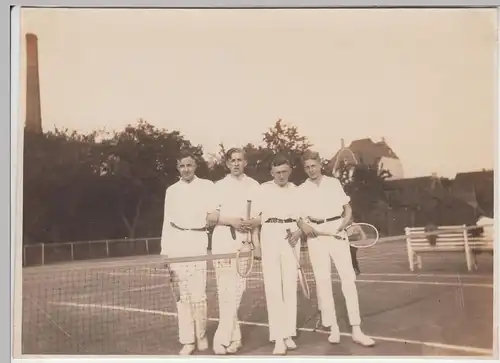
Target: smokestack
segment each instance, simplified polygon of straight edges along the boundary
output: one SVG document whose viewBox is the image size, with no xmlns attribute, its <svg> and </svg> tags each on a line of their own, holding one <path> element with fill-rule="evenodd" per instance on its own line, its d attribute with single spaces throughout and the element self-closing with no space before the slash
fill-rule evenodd
<svg viewBox="0 0 500 363">
<path fill-rule="evenodd" d="M 26 34 L 26 55 L 27 59 L 26 86 L 26 115 L 25 126 L 27 130 L 42 133 L 41 107 L 40 96 L 39 68 L 38 59 L 38 40 L 36 35 L 32 34 Z"/>
<path fill-rule="evenodd" d="M 344 148 L 345 147 L 345 143 L 343 137 L 341 140 L 341 148 Z"/>
</svg>

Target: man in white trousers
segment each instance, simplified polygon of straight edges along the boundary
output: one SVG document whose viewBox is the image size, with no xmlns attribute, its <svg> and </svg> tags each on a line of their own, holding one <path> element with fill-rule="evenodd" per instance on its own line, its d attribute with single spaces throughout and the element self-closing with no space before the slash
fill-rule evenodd
<svg viewBox="0 0 500 363">
<path fill-rule="evenodd" d="M 253 201 L 258 188 L 260 184 L 255 180 L 247 176 L 244 172 L 247 162 L 244 150 L 239 148 L 232 148 L 225 155 L 226 165 L 230 172 L 226 177 L 215 183 L 216 188 L 215 195 L 217 199 L 214 210 L 209 216 L 209 223 L 215 224 L 212 240 L 212 254 L 236 253 L 241 244 L 246 238 L 246 233 L 253 230 L 248 225 L 246 216 L 247 200 Z M 214 337 L 213 346 L 214 353 L 220 355 L 236 353 L 242 346 L 241 330 L 238 321 L 238 311 L 243 293 L 246 287 L 246 280 L 239 275 L 236 268 L 236 258 L 225 260 L 214 260 L 218 293 L 219 309 L 219 323 Z M 258 246 L 258 235 L 255 228 L 253 232 L 253 242 Z"/>
<path fill-rule="evenodd" d="M 299 205 L 297 187 L 292 183 L 288 181 L 292 171 L 290 162 L 285 156 L 277 155 L 271 163 L 271 170 L 272 180 L 261 185 L 255 205 L 255 212 L 261 215 L 253 220 L 254 226 L 262 224 L 261 235 L 262 264 L 269 324 L 269 340 L 276 343 L 272 354 L 279 355 L 284 355 L 288 349 L 295 349 L 296 345 L 293 339 L 296 335 L 297 307 L 297 280 L 298 272 L 297 261 L 293 253 L 294 248 L 297 256 L 300 256 L 300 237 L 302 232 L 297 226 L 299 215 Z M 292 235 L 287 239 L 287 229 L 292 230 Z"/>
<path fill-rule="evenodd" d="M 188 152 L 181 152 L 181 156 L 177 160 L 177 168 L 180 174 L 180 180 L 166 189 L 163 226 L 161 240 L 161 254 L 169 258 L 206 255 L 208 243 L 207 226 L 207 215 L 213 208 L 213 197 L 214 183 L 210 180 L 198 178 L 195 174 L 197 164 L 194 155 Z M 180 300 L 177 304 L 178 318 L 179 340 L 183 346 L 179 355 L 191 355 L 197 347 L 200 352 L 208 349 L 208 341 L 206 335 L 207 313 L 206 283 L 207 261 L 197 261 L 195 262 L 171 263 L 170 268 L 177 274 L 179 283 Z"/>
<path fill-rule="evenodd" d="M 315 277 L 318 301 L 322 321 L 324 326 L 330 326 L 330 334 L 327 340 L 331 343 L 340 343 L 340 336 L 332 290 L 331 261 L 333 260 L 341 281 L 341 287 L 346 303 L 349 321 L 352 328 L 352 340 L 364 346 L 372 346 L 376 343 L 363 333 L 360 327 L 361 322 L 356 284 L 356 274 L 352 264 L 350 248 L 344 229 L 352 217 L 352 211 L 350 205 L 350 198 L 345 193 L 341 184 L 338 179 L 322 175 L 320 155 L 316 152 L 306 151 L 303 156 L 302 160 L 308 179 L 298 187 L 300 192 L 301 218 L 298 224 L 308 239 L 308 249 L 313 272 Z M 318 235 L 320 231 L 336 233 L 345 239 L 339 240 L 332 237 Z"/>
</svg>

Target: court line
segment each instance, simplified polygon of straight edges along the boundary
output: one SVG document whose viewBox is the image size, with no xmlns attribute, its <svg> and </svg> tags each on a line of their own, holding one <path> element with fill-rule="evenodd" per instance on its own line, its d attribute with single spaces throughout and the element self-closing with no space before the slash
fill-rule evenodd
<svg viewBox="0 0 500 363">
<path fill-rule="evenodd" d="M 457 273 L 453 274 L 429 273 L 392 273 L 388 272 L 372 273 L 367 273 L 363 272 L 360 276 L 378 276 L 385 277 L 383 276 L 406 277 L 426 277 L 449 278 L 457 278 L 464 279 L 462 278 L 483 279 L 493 279 L 492 274 L 484 274 Z M 169 274 L 165 272 L 165 274 L 160 273 L 146 274 L 153 276 L 166 276 Z M 252 271 L 249 275 L 256 274 L 262 275 L 263 271 Z M 153 269 L 143 268 L 138 270 L 146 271 L 144 272 L 154 271 Z M 332 271 L 332 276 L 338 276 L 338 273 Z M 312 275 L 312 272 L 306 272 L 306 275 Z M 108 274 L 112 275 L 116 272 L 110 272 Z M 128 276 L 128 274 L 124 273 L 118 273 L 123 274 Z"/>
<path fill-rule="evenodd" d="M 429 342 L 397 338 L 377 336 L 369 335 L 375 340 L 384 341 L 407 344 L 420 345 L 434 348 L 454 350 L 487 355 L 492 355 L 494 350 L 468 346 L 454 345 L 435 342 Z M 164 311 L 143 309 L 123 306 L 90 304 L 84 304 L 68 302 L 49 302 L 49 304 L 60 306 L 65 306 L 102 309 L 119 311 L 143 313 L 150 314 L 177 317 L 177 313 Z M 252 326 L 269 327 L 269 324 L 255 322 L 239 321 L 240 324 Z M 309 328 L 296 328 L 300 331 L 311 332 L 315 332 L 323 334 L 329 334 L 329 331 L 320 330 Z M 208 318 L 209 321 L 219 321 L 219 318 Z M 341 332 L 341 336 L 351 336 L 351 334 Z"/>
<path fill-rule="evenodd" d="M 390 284 L 402 284 L 419 285 L 423 285 L 446 286 L 451 287 L 455 286 L 460 287 L 474 287 L 493 288 L 493 284 L 483 283 L 474 283 L 452 282 L 423 281 L 399 280 L 368 280 L 356 278 L 356 282 L 367 283 Z M 130 276 L 129 274 L 125 273 L 114 272 L 109 274 L 120 276 Z M 264 281 L 261 277 L 257 278 L 247 277 L 246 280 L 257 281 Z M 144 276 L 157 276 L 166 277 L 166 274 L 141 274 Z M 338 278 L 332 278 L 333 283 L 342 281 Z M 307 278 L 307 281 L 314 282 L 314 278 Z M 306 273 L 306 276 L 313 276 L 313 273 Z"/>
</svg>

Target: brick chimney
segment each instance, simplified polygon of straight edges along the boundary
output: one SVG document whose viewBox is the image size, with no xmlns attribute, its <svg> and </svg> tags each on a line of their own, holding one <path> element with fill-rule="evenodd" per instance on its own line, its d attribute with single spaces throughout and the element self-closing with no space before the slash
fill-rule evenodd
<svg viewBox="0 0 500 363">
<path fill-rule="evenodd" d="M 28 131 L 42 133 L 41 107 L 40 94 L 39 69 L 38 58 L 38 40 L 36 35 L 28 33 L 25 38 L 26 40 L 26 57 L 27 61 L 26 84 L 26 115 L 25 126 Z"/>
</svg>

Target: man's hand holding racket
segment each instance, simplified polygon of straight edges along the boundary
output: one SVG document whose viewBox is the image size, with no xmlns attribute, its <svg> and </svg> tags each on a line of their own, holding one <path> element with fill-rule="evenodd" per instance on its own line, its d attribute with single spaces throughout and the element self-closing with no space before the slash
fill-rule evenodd
<svg viewBox="0 0 500 363">
<path fill-rule="evenodd" d="M 319 232 L 315 230 L 312 226 L 303 219 L 301 217 L 298 222 L 297 224 L 301 231 L 308 237 L 317 237 L 319 234 Z"/>
<path fill-rule="evenodd" d="M 300 239 L 303 233 L 301 229 L 298 229 L 298 230 L 288 233 L 286 237 L 289 243 L 294 248 Z"/>
</svg>

